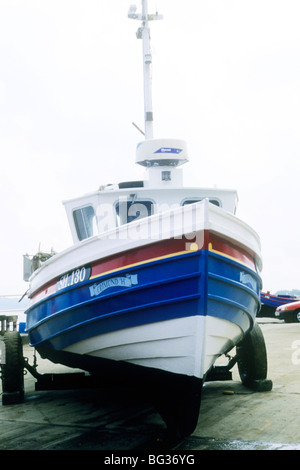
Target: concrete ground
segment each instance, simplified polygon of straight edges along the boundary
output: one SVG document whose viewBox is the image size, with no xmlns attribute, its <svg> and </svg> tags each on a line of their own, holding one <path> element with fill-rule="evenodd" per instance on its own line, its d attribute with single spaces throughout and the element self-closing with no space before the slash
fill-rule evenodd
<svg viewBox="0 0 300 470">
<path fill-rule="evenodd" d="M 152 406 L 133 389 L 120 389 L 105 387 L 101 389 L 79 390 L 35 391 L 35 379 L 28 373 L 25 377 L 25 399 L 23 403 L 15 405 L 0 406 L 0 450 L 118 450 L 151 449 L 151 443 L 155 435 L 164 428 L 163 422 Z M 209 449 L 242 450 L 281 450 L 300 449 L 300 428 L 299 424 L 300 398 L 299 378 L 300 374 L 300 324 L 285 324 L 276 320 L 261 318 L 259 322 L 265 337 L 268 354 L 268 376 L 273 382 L 272 392 L 253 392 L 241 384 L 236 365 L 233 370 L 233 380 L 226 382 L 214 382 L 206 383 L 203 390 L 201 408 L 197 427 L 193 434 L 180 444 L 176 449 L 189 451 Z M 51 363 L 38 358 L 39 372 L 65 372 L 66 368 Z M 32 364 L 32 348 L 24 345 L 24 354 Z"/>
</svg>

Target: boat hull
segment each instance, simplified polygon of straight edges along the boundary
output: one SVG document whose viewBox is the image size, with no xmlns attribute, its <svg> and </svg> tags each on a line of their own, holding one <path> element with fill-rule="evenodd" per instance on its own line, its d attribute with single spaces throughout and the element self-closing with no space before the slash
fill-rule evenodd
<svg viewBox="0 0 300 470">
<path fill-rule="evenodd" d="M 181 374 L 203 378 L 204 374 L 211 366 L 219 355 L 231 349 L 242 336 L 241 329 L 236 325 L 226 320 L 203 316 L 199 315 L 143 325 L 97 336 L 84 340 L 64 349 L 66 351 L 85 356 L 91 356 L 116 361 L 122 361 L 144 367 L 157 369 L 177 374 Z M 205 352 L 202 346 L 206 342 Z"/>
<path fill-rule="evenodd" d="M 203 382 L 217 358 L 231 350 L 253 326 L 260 303 L 261 280 L 257 269 L 261 264 L 258 238 L 251 228 L 223 210 L 204 201 L 163 215 L 153 216 L 100 237 L 90 239 L 48 260 L 32 277 L 29 295 L 31 304 L 27 312 L 27 327 L 30 343 L 43 357 L 68 366 L 85 370 L 102 381 L 120 385 L 141 386 L 150 396 L 165 422 L 173 440 L 191 433 L 197 424 Z M 129 230 L 136 235 L 148 233 L 148 238 L 127 238 Z M 166 221 L 171 223 L 171 230 L 166 230 Z"/>
<path fill-rule="evenodd" d="M 208 247 L 200 250 L 163 255 L 146 262 L 142 261 L 101 274 L 91 274 L 99 271 L 99 264 L 106 264 L 107 260 L 100 261 L 95 268 L 90 270 L 89 278 L 80 283 L 65 287 L 33 304 L 27 312 L 27 327 L 31 345 L 40 350 L 56 350 L 58 359 L 61 351 L 61 363 L 65 362 L 63 352 L 69 352 L 85 357 L 85 368 L 89 371 L 89 357 L 102 358 L 114 361 L 127 362 L 149 368 L 156 368 L 169 372 L 203 378 L 218 356 L 229 351 L 243 336 L 252 327 L 259 304 L 260 278 L 256 272 L 232 257 L 213 250 L 210 243 Z M 168 250 L 178 249 L 178 242 L 168 240 Z M 94 358 L 91 362 L 94 369 Z"/>
</svg>

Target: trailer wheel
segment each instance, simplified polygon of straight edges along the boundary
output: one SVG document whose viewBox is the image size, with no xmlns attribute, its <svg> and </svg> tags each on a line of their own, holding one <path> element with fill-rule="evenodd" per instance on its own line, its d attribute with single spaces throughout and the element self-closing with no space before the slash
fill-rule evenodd
<svg viewBox="0 0 300 470">
<path fill-rule="evenodd" d="M 6 331 L 3 338 L 4 342 L 4 358 L 2 366 L 1 364 L 2 380 L 2 388 L 3 392 L 2 397 L 2 404 L 5 405 L 13 404 L 22 402 L 24 397 L 24 371 L 23 348 L 21 335 L 16 331 Z"/>
<path fill-rule="evenodd" d="M 264 338 L 261 329 L 257 323 L 255 323 L 254 327 L 236 347 L 238 369 L 241 380 L 244 385 L 257 391 L 270 391 L 272 388 L 272 381 L 266 379 L 267 375 L 267 353 Z"/>
</svg>

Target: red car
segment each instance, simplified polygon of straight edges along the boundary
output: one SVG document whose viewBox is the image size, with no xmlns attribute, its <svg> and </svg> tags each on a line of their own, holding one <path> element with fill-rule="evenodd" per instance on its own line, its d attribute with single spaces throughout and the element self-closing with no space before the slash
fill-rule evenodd
<svg viewBox="0 0 300 470">
<path fill-rule="evenodd" d="M 283 319 L 286 323 L 291 322 L 296 322 L 300 323 L 300 301 L 284 304 L 276 308 L 275 313 L 275 317 L 279 319 Z"/>
</svg>

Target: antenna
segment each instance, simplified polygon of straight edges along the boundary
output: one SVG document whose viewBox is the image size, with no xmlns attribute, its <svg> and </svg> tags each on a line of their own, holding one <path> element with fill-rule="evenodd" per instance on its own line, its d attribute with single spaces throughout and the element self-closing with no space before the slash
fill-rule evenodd
<svg viewBox="0 0 300 470">
<path fill-rule="evenodd" d="M 140 132 L 145 136 L 145 133 L 133 122 L 132 121 L 132 125 Z"/>
<path fill-rule="evenodd" d="M 151 72 L 152 58 L 150 44 L 150 29 L 148 23 L 153 20 L 159 20 L 163 19 L 163 16 L 157 13 L 153 15 L 148 15 L 148 0 L 142 0 L 142 13 L 140 14 L 136 13 L 137 9 L 136 5 L 131 5 L 128 14 L 128 18 L 142 21 L 142 26 L 138 28 L 136 35 L 138 39 L 142 39 L 143 43 L 143 62 L 144 84 L 144 102 L 145 124 L 145 140 L 153 139 L 153 122 L 152 99 L 152 87 Z"/>
</svg>

